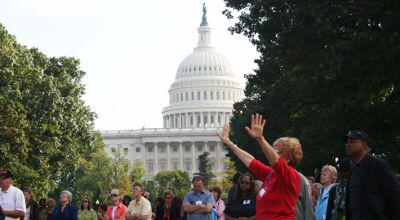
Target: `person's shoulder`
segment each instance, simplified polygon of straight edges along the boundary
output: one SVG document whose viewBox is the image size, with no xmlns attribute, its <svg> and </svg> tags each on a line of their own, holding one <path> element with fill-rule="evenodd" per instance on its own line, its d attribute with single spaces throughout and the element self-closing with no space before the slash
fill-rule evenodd
<svg viewBox="0 0 400 220">
<path fill-rule="evenodd" d="M 147 203 L 145 204 L 151 205 L 150 201 L 144 197 L 142 197 L 142 202 Z"/>
</svg>

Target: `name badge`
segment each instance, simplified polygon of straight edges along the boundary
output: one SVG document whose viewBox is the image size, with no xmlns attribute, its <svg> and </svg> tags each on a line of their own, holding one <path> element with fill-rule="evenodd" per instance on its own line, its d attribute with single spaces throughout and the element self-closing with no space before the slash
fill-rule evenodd
<svg viewBox="0 0 400 220">
<path fill-rule="evenodd" d="M 202 203 L 202 201 L 196 201 L 196 205 L 201 205 Z"/>
<path fill-rule="evenodd" d="M 264 195 L 265 191 L 265 190 L 266 189 L 262 188 L 259 193 L 259 196 L 262 197 Z"/>
<path fill-rule="evenodd" d="M 246 205 L 246 204 L 250 204 L 250 200 L 243 200 L 243 204 Z"/>
<path fill-rule="evenodd" d="M 134 215 L 136 213 L 135 210 L 132 210 L 131 215 Z"/>
</svg>

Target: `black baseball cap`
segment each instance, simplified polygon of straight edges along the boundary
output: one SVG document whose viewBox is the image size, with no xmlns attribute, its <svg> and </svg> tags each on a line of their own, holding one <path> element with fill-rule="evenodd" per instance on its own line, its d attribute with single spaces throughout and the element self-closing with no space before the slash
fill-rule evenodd
<svg viewBox="0 0 400 220">
<path fill-rule="evenodd" d="M 0 176 L 5 176 L 7 178 L 12 178 L 13 176 L 11 172 L 12 171 L 6 170 L 0 170 Z"/>
<path fill-rule="evenodd" d="M 343 139 L 346 143 L 348 138 L 357 139 L 358 139 L 362 140 L 366 142 L 369 147 L 371 143 L 371 140 L 368 134 L 363 131 L 359 130 L 352 130 L 347 133 L 347 134 L 343 136 Z"/>
</svg>

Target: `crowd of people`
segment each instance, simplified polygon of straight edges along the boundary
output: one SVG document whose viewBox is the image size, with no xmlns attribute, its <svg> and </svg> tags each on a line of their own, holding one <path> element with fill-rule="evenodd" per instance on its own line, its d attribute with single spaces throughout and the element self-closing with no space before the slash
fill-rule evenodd
<svg viewBox="0 0 400 220">
<path fill-rule="evenodd" d="M 269 163 L 268 166 L 259 161 L 231 141 L 229 137 L 229 126 L 225 125 L 222 133 L 217 133 L 218 136 L 254 175 L 248 172 L 235 174 L 233 178 L 233 185 L 228 189 L 226 202 L 221 198 L 223 193 L 220 186 L 214 186 L 206 191 L 203 176 L 194 176 L 192 180 L 193 190 L 185 195 L 183 199 L 174 195 L 173 191 L 167 190 L 153 202 L 149 200 L 149 194 L 141 183 L 134 183 L 133 188 L 134 198 L 122 195 L 120 189 L 112 189 L 110 195 L 112 203 L 109 207 L 105 204 L 99 204 L 97 212 L 93 209 L 91 199 L 86 196 L 81 200 L 79 208 L 72 204 L 72 193 L 66 190 L 61 192 L 58 207 L 53 199 L 41 199 L 38 205 L 30 188 L 26 187 L 21 190 L 12 185 L 12 173 L 8 170 L 0 170 L 0 220 L 115 220 L 246 220 L 260 219 L 305 220 L 366 220 L 378 219 L 383 220 L 400 219 L 400 185 L 388 162 L 371 154 L 371 138 L 364 132 L 359 130 L 349 131 L 343 138 L 346 152 L 350 159 L 346 159 L 340 162 L 337 168 L 331 165 L 322 166 L 319 184 L 314 177 L 306 177 L 295 169 L 302 159 L 303 154 L 300 142 L 297 138 L 287 137 L 278 138 L 271 146 L 262 134 L 265 123 L 261 115 L 257 114 L 251 116 L 251 126 L 245 128 L 249 135 L 257 141 Z"/>
</svg>

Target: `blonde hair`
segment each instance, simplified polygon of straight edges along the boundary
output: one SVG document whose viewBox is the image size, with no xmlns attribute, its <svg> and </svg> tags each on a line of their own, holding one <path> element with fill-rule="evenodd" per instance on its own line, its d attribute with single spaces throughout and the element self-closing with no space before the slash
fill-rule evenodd
<svg viewBox="0 0 400 220">
<path fill-rule="evenodd" d="M 111 192 L 111 194 L 116 194 L 122 197 L 120 197 L 121 199 L 119 200 L 122 200 L 123 196 L 121 193 L 122 192 L 118 189 L 112 189 Z"/>
<path fill-rule="evenodd" d="M 323 167 L 321 172 L 328 171 L 330 174 L 330 178 L 331 176 L 332 183 L 336 182 L 337 178 L 337 171 L 335 167 L 331 165 L 327 165 L 323 166 Z"/>
<path fill-rule="evenodd" d="M 285 159 L 289 160 L 288 165 L 294 168 L 299 164 L 303 157 L 303 153 L 301 147 L 300 141 L 296 138 L 290 137 L 282 137 L 278 139 L 273 143 L 273 146 L 278 148 L 278 149 L 282 151 L 282 155 Z"/>
</svg>

